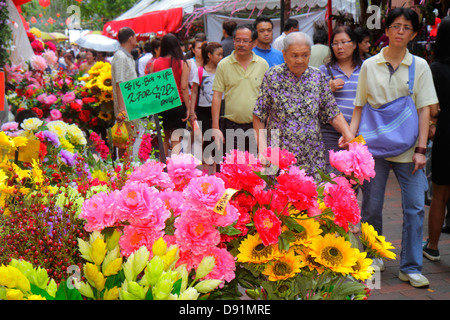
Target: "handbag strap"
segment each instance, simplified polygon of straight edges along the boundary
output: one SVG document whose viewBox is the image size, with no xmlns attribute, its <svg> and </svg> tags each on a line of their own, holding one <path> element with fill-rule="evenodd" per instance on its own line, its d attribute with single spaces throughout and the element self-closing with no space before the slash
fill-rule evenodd
<svg viewBox="0 0 450 320">
<path fill-rule="evenodd" d="M 413 93 L 414 82 L 415 74 L 415 58 L 413 54 L 412 57 L 412 62 L 410 66 L 409 67 L 409 82 L 408 80 L 409 88 L 409 92 L 411 96 Z"/>
</svg>

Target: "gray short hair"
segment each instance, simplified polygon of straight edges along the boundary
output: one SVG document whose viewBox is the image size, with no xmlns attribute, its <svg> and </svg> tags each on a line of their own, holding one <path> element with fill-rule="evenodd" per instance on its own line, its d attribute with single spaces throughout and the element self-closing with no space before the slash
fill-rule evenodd
<svg viewBox="0 0 450 320">
<path fill-rule="evenodd" d="M 290 45 L 294 44 L 303 45 L 307 45 L 310 49 L 313 45 L 313 42 L 310 36 L 307 34 L 303 32 L 292 32 L 287 35 L 284 39 L 283 44 L 283 50 L 286 51 L 289 47 Z"/>
</svg>

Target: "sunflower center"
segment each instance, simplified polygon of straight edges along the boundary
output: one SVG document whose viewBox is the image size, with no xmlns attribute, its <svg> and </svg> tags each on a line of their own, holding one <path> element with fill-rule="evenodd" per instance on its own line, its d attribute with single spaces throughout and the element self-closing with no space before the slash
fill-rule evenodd
<svg viewBox="0 0 450 320">
<path fill-rule="evenodd" d="M 112 86 L 112 82 L 111 79 L 107 78 L 109 79 L 105 79 L 103 82 L 103 85 L 108 86 Z"/>
<path fill-rule="evenodd" d="M 288 263 L 280 261 L 276 261 L 273 268 L 273 273 L 278 276 L 282 276 L 288 274 L 292 272 L 292 268 L 291 267 Z"/>
<path fill-rule="evenodd" d="M 270 246 L 265 247 L 262 243 L 255 246 L 252 251 L 252 257 L 255 258 L 261 258 L 269 256 L 273 252 L 273 248 Z"/>
<path fill-rule="evenodd" d="M 343 259 L 343 255 L 340 250 L 335 247 L 329 246 L 322 251 L 321 257 L 325 260 L 329 262 L 334 265 L 340 265 Z"/>
<path fill-rule="evenodd" d="M 297 240 L 303 240 L 307 239 L 307 233 L 305 229 L 304 231 L 300 232 L 295 232 L 294 235 L 295 236 Z"/>
</svg>

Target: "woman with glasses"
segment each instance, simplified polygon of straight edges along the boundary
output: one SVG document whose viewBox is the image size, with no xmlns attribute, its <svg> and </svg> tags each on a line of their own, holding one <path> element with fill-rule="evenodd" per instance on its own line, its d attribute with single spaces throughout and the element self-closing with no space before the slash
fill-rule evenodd
<svg viewBox="0 0 450 320">
<path fill-rule="evenodd" d="M 357 37 L 353 30 L 347 26 L 338 26 L 333 32 L 331 36 L 330 51 L 331 52 L 329 60 L 326 64 L 320 66 L 319 69 L 324 72 L 329 83 L 337 104 L 347 123 L 350 124 L 354 108 L 353 101 L 355 97 L 360 68 L 362 63 L 359 53 L 357 43 Z M 329 150 L 339 151 L 338 142 L 342 135 L 335 130 L 331 124 L 327 123 L 321 125 L 322 138 L 325 146 L 325 152 L 326 168 L 327 172 L 331 172 L 332 168 L 329 162 Z"/>
<path fill-rule="evenodd" d="M 385 189 L 390 170 L 394 171 L 401 189 L 403 216 L 403 226 L 400 259 L 399 280 L 407 281 L 414 287 L 428 286 L 429 282 L 427 278 L 422 275 L 422 244 L 424 209 L 424 197 L 427 184 L 424 168 L 426 163 L 425 155 L 428 137 L 430 114 L 430 108 L 438 103 L 431 72 L 426 60 L 411 54 L 407 48 L 408 43 L 416 37 L 419 26 L 418 14 L 410 8 L 396 8 L 390 12 L 386 20 L 385 33 L 389 40 L 389 46 L 382 49 L 380 53 L 364 61 L 360 71 L 355 101 L 355 106 L 351 123 L 351 129 L 354 134 L 369 125 L 369 119 L 361 122 L 363 108 L 371 107 L 377 110 L 382 117 L 387 118 L 386 105 L 410 94 L 409 81 L 410 66 L 415 70 L 412 74 L 414 81 L 411 97 L 418 115 L 418 121 L 410 125 L 407 131 L 398 136 L 398 140 L 411 136 L 418 142 L 408 150 L 396 156 L 375 158 L 375 166 L 376 176 L 369 182 L 363 184 L 362 191 L 363 196 L 361 210 L 362 222 L 367 222 L 373 226 L 378 233 L 382 236 L 382 215 Z M 382 272 L 383 269 L 382 260 L 373 260 Z M 417 126 L 418 136 L 416 140 L 413 126 Z M 369 151 L 372 146 L 368 143 Z M 407 106 L 402 107 L 406 110 Z"/>
</svg>

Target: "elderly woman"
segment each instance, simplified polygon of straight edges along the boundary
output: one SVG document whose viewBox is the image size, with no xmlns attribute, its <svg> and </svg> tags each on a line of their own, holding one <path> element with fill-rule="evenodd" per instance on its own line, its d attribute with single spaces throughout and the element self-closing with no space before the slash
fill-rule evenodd
<svg viewBox="0 0 450 320">
<path fill-rule="evenodd" d="M 308 66 L 311 53 L 312 40 L 307 34 L 300 32 L 293 32 L 284 39 L 283 55 L 286 63 L 270 68 L 266 73 L 262 83 L 260 93 L 254 109 L 253 124 L 256 134 L 259 152 L 264 151 L 267 146 L 283 148 L 294 154 L 297 159 L 297 165 L 302 166 L 309 175 L 319 177 L 316 169 L 324 169 L 325 162 L 324 155 L 324 145 L 321 138 L 320 123 L 330 123 L 343 137 L 340 141 L 340 147 L 344 147 L 354 137 L 344 117 L 340 111 L 324 74 L 317 69 Z M 268 130 L 267 137 L 265 137 L 265 124 Z"/>
</svg>

